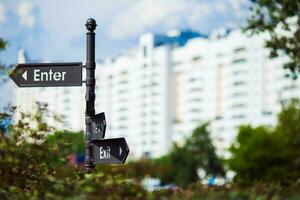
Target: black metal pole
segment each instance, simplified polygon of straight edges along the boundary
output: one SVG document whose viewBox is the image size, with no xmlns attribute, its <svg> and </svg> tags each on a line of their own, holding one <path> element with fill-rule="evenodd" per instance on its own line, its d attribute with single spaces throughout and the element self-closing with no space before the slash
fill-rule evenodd
<svg viewBox="0 0 300 200">
<path fill-rule="evenodd" d="M 89 172 L 93 171 L 95 167 L 93 160 L 93 156 L 91 140 L 92 134 L 91 117 L 95 115 L 94 103 L 95 99 L 95 65 L 96 67 L 95 60 L 95 36 L 94 29 L 95 31 L 97 25 L 95 20 L 91 18 L 89 18 L 86 23 L 85 25 L 88 31 L 86 34 L 86 49 L 86 92 L 85 96 L 86 104 L 85 121 L 86 125 L 85 144 L 85 169 Z"/>
</svg>

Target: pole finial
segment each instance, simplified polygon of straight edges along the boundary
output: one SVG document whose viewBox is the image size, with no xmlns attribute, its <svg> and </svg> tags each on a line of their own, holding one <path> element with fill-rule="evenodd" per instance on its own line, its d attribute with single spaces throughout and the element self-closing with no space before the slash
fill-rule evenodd
<svg viewBox="0 0 300 200">
<path fill-rule="evenodd" d="M 89 31 L 93 32 L 96 28 L 97 25 L 95 20 L 93 18 L 89 18 L 86 23 L 85 25 L 88 31 Z"/>
</svg>

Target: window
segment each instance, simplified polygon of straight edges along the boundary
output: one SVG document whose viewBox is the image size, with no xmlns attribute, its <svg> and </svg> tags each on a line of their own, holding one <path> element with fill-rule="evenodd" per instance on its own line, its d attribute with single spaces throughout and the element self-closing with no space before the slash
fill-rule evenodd
<svg viewBox="0 0 300 200">
<path fill-rule="evenodd" d="M 219 120 L 223 119 L 223 116 L 219 115 L 217 115 L 215 119 L 218 120 Z"/>
<path fill-rule="evenodd" d="M 65 112 L 66 111 L 70 111 L 70 107 L 69 106 L 65 106 L 67 107 L 64 107 Z"/>
<path fill-rule="evenodd" d="M 232 61 L 232 64 L 238 64 L 246 62 L 246 59 L 244 58 L 240 58 L 242 59 L 236 59 Z"/>
<path fill-rule="evenodd" d="M 156 72 L 155 72 L 151 75 L 153 76 L 157 76 L 160 75 Z"/>
<path fill-rule="evenodd" d="M 247 83 L 243 81 L 237 81 L 233 83 L 234 86 L 245 85 Z"/>
<path fill-rule="evenodd" d="M 233 52 L 237 53 L 241 52 L 246 51 L 246 48 L 244 47 L 239 47 L 233 50 L 235 51 Z"/>
<path fill-rule="evenodd" d="M 147 57 L 147 47 L 145 46 L 143 46 L 143 57 Z"/>
<path fill-rule="evenodd" d="M 178 62 L 173 62 L 173 64 L 174 66 L 179 65 L 183 64 L 182 63 L 181 61 L 176 61 Z"/>
<path fill-rule="evenodd" d="M 222 53 L 217 53 L 216 57 L 217 56 L 219 58 L 223 57 L 225 55 Z"/>
<path fill-rule="evenodd" d="M 68 98 L 66 98 L 62 101 L 65 103 L 69 103 L 70 101 L 70 99 Z"/>
<path fill-rule="evenodd" d="M 272 112 L 270 111 L 263 111 L 262 114 L 266 116 L 268 116 L 272 115 Z"/>
<path fill-rule="evenodd" d="M 246 72 L 244 71 L 238 70 L 240 71 L 233 71 L 233 73 L 231 74 L 235 75 L 244 74 Z"/>
<path fill-rule="evenodd" d="M 154 86 L 158 85 L 158 83 L 156 82 L 152 82 L 151 85 Z"/>
<path fill-rule="evenodd" d="M 123 85 L 121 84 L 127 84 L 128 82 L 128 80 L 124 79 L 126 80 L 121 80 L 120 79 L 119 84 Z"/>
<path fill-rule="evenodd" d="M 233 115 L 232 118 L 235 119 L 242 119 L 246 117 L 243 115 Z"/>
<path fill-rule="evenodd" d="M 202 88 L 192 88 L 188 91 L 191 93 L 195 92 L 199 92 L 202 91 Z"/>
<path fill-rule="evenodd" d="M 157 111 L 153 110 L 152 113 L 152 115 L 158 115 L 160 113 Z"/>
<path fill-rule="evenodd" d="M 190 77 L 189 82 L 193 82 L 197 80 L 195 78 L 191 78 Z"/>
<path fill-rule="evenodd" d="M 152 92 L 152 96 L 159 96 L 159 93 L 157 92 Z"/>
<path fill-rule="evenodd" d="M 127 127 L 125 126 L 119 126 L 116 128 L 122 130 L 123 129 L 127 129 Z"/>
<path fill-rule="evenodd" d="M 121 116 L 123 117 L 119 117 L 119 121 L 126 121 L 127 119 L 127 117 Z"/>
<path fill-rule="evenodd" d="M 189 110 L 192 111 L 190 112 L 197 113 L 202 111 L 202 110 L 197 108 L 193 108 Z"/>
<path fill-rule="evenodd" d="M 126 71 L 121 71 L 120 75 L 125 75 L 129 73 Z"/>
<path fill-rule="evenodd" d="M 202 120 L 199 119 L 192 119 L 191 122 L 194 123 L 200 123 L 198 122 Z"/>
<path fill-rule="evenodd" d="M 123 107 L 122 107 L 117 110 L 120 112 L 127 111 L 127 108 Z"/>
<path fill-rule="evenodd" d="M 191 61 L 196 62 L 201 60 L 201 57 L 200 56 L 196 56 L 191 59 L 193 60 Z"/>
<path fill-rule="evenodd" d="M 233 93 L 232 96 L 235 97 L 246 96 L 246 93 L 244 92 L 235 92 L 237 93 Z"/>
<path fill-rule="evenodd" d="M 127 92 L 127 90 L 120 90 L 119 89 L 118 94 L 122 94 Z"/>
<path fill-rule="evenodd" d="M 156 121 L 152 121 L 152 125 L 157 125 L 159 123 Z"/>
<path fill-rule="evenodd" d="M 203 99 L 199 98 L 194 98 L 190 99 L 190 102 L 199 102 Z"/>
<path fill-rule="evenodd" d="M 242 103 L 238 104 L 235 104 L 230 107 L 234 108 L 241 108 L 245 107 L 245 104 L 240 104 Z"/>
</svg>

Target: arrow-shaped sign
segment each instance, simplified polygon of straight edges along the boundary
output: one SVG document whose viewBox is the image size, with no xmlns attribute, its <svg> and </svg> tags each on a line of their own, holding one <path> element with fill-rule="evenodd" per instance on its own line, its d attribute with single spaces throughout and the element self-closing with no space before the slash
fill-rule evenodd
<svg viewBox="0 0 300 200">
<path fill-rule="evenodd" d="M 92 141 L 93 145 L 93 154 L 94 162 L 97 164 L 104 164 L 102 163 L 111 164 L 115 164 L 124 163 L 130 151 L 125 139 L 126 138 L 113 138 L 111 139 L 94 140 Z"/>
<path fill-rule="evenodd" d="M 92 140 L 97 140 L 101 139 L 105 137 L 106 125 L 106 121 L 104 112 L 103 112 L 91 117 L 92 131 Z"/>
<path fill-rule="evenodd" d="M 20 87 L 44 87 L 67 86 L 82 86 L 82 63 L 78 62 L 71 62 L 69 63 L 40 63 L 18 64 L 13 71 L 9 75 L 12 80 Z"/>
</svg>

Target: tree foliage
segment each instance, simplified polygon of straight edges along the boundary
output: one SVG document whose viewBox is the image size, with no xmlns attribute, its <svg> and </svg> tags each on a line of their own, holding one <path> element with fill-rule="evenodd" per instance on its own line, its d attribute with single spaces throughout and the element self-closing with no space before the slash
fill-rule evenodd
<svg viewBox="0 0 300 200">
<path fill-rule="evenodd" d="M 207 129 L 209 124 L 203 124 L 194 130 L 191 137 L 187 139 L 187 140 L 183 146 L 174 145 L 173 150 L 167 155 L 157 160 L 157 163 L 160 165 L 165 166 L 165 172 L 160 176 L 163 182 L 175 183 L 181 186 L 186 186 L 190 184 L 199 180 L 198 173 L 197 173 L 199 169 L 203 169 L 207 175 L 219 175 L 224 176 L 225 173 L 221 161 L 218 157 L 215 152 L 215 148 L 213 145 Z"/>
<path fill-rule="evenodd" d="M 295 79 L 300 71 L 300 13 L 300 0 L 251 0 L 252 4 L 251 11 L 252 15 L 249 17 L 248 22 L 246 29 L 251 31 L 252 33 L 256 33 L 267 32 L 271 38 L 266 41 L 266 46 L 271 49 L 270 57 L 277 57 L 283 54 L 287 55 L 290 59 L 290 62 L 285 63 L 284 67 L 290 69 Z"/>
<path fill-rule="evenodd" d="M 82 144 L 83 140 L 82 133 L 78 133 L 62 132 L 56 132 L 52 127 L 48 126 L 43 117 L 47 111 L 44 107 L 39 107 L 38 111 L 34 114 L 21 113 L 19 120 L 9 126 L 9 131 L 1 129 L 0 134 L 0 199 L 100 199 L 118 199 L 121 197 L 124 199 L 142 199 L 146 195 L 145 191 L 130 178 L 123 174 L 115 174 L 114 176 L 98 171 L 92 174 L 87 174 L 82 169 L 68 165 L 68 155 L 72 152 L 82 152 L 83 145 Z M 0 120 L 11 117 L 11 113 L 1 113 Z"/>
<path fill-rule="evenodd" d="M 9 72 L 11 67 L 13 66 L 9 65 L 11 66 L 8 66 L 4 64 L 0 61 L 0 85 L 1 83 L 1 82 L 5 82 L 9 79 L 8 78 L 7 76 Z M 7 41 L 6 41 L 2 38 L 0 36 L 0 52 L 4 50 L 5 50 L 5 49 L 7 45 Z"/>
<path fill-rule="evenodd" d="M 1 37 L 0 40 L 0 51 L 5 49 L 6 44 L 6 40 L 5 42 Z"/>
<path fill-rule="evenodd" d="M 230 149 L 232 156 L 228 161 L 230 169 L 237 173 L 236 179 L 238 182 L 247 184 L 257 181 L 263 181 L 270 182 L 275 181 L 282 183 L 291 183 L 298 179 L 300 180 L 300 101 L 293 100 L 290 104 L 284 105 L 282 110 L 278 117 L 278 124 L 273 128 L 269 128 L 261 126 L 254 128 L 250 126 L 242 126 L 239 130 L 239 132 L 235 142 Z"/>
</svg>

